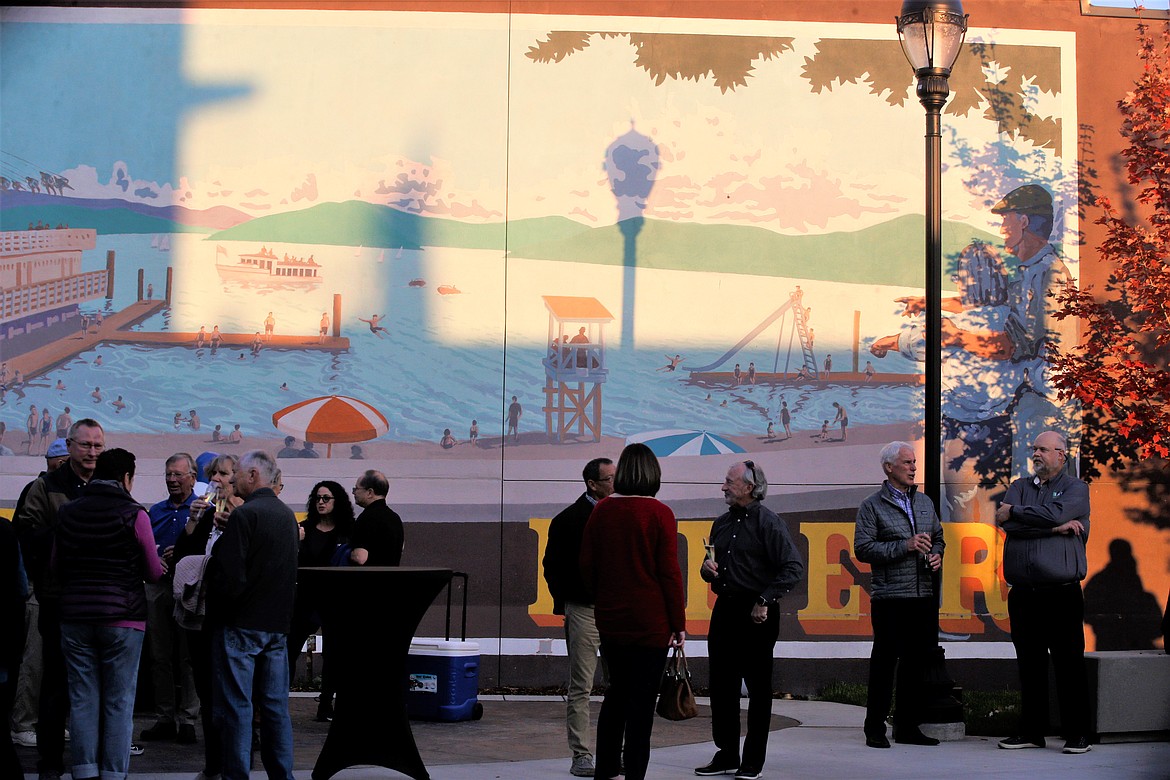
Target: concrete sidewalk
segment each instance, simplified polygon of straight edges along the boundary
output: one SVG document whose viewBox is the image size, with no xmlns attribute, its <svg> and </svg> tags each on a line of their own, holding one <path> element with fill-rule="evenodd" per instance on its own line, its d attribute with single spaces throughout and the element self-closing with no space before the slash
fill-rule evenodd
<svg viewBox="0 0 1170 780">
<path fill-rule="evenodd" d="M 931 748 L 896 745 L 888 750 L 867 749 L 861 735 L 862 707 L 822 702 L 776 700 L 765 779 L 794 779 L 937 780 L 941 777 L 998 780 L 1098 780 L 1170 780 L 1170 742 L 1095 745 L 1087 755 L 1065 755 L 1060 752 L 1063 741 L 1052 739 L 1047 750 L 998 750 L 995 738 L 970 737 Z M 433 780 L 546 780 L 571 777 L 563 727 L 563 700 L 555 697 L 484 697 L 485 716 L 483 721 L 451 724 L 413 724 L 417 743 Z M 680 725 L 657 719 L 648 780 L 694 777 L 693 768 L 707 763 L 715 752 L 709 736 L 709 710 L 702 706 L 700 717 Z M 145 755 L 131 759 L 131 777 L 158 780 L 192 780 L 200 767 L 201 746 L 149 743 Z M 294 701 L 294 736 L 298 746 L 296 765 L 297 777 L 308 779 L 325 730 L 324 723 L 311 730 L 303 721 L 312 701 Z M 405 777 L 381 767 L 354 767 L 334 776 L 340 780 L 368 780 Z M 184 757 L 182 770 L 166 757 L 178 752 Z M 21 752 L 27 769 L 36 751 Z M 265 778 L 263 771 L 254 771 L 252 778 Z"/>
</svg>

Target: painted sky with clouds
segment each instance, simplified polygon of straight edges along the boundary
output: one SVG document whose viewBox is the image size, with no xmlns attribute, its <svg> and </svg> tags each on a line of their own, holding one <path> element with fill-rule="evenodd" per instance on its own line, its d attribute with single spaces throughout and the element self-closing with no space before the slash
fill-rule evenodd
<svg viewBox="0 0 1170 780">
<path fill-rule="evenodd" d="M 815 95 L 799 72 L 820 36 L 893 38 L 893 27 L 720 21 L 655 20 L 407 13 L 6 9 L 0 34 L 4 151 L 70 177 L 77 195 L 127 197 L 199 208 L 228 204 L 255 216 L 351 198 L 404 205 L 427 214 L 481 221 L 562 214 L 594 226 L 614 223 L 618 212 L 603 166 L 606 147 L 632 127 L 658 145 L 661 167 L 645 215 L 691 222 L 750 224 L 792 234 L 859 229 L 904 213 L 921 213 L 923 113 L 914 99 L 893 108 L 862 84 L 844 84 Z M 626 38 L 594 39 L 588 49 L 556 64 L 535 63 L 524 52 L 553 29 L 598 29 L 792 36 L 795 50 L 756 64 L 747 86 L 723 93 L 708 80 L 668 80 L 660 86 L 633 64 L 634 53 Z M 946 216 L 976 223 L 985 218 L 956 177 L 945 179 Z M 1012 142 L 995 136 L 994 127 L 975 112 L 966 118 L 946 117 L 946 124 L 975 145 Z M 1075 128 L 1060 96 L 1036 95 Z M 75 68 L 77 56 L 93 67 Z"/>
</svg>

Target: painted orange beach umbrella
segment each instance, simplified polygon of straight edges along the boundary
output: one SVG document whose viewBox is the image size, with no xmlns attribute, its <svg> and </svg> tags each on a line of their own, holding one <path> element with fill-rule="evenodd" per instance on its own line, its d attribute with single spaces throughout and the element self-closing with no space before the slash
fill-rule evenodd
<svg viewBox="0 0 1170 780">
<path fill-rule="evenodd" d="M 326 457 L 331 457 L 332 443 L 349 443 L 373 439 L 388 432 L 389 424 L 385 416 L 373 406 L 361 400 L 346 396 L 332 395 L 306 400 L 289 406 L 274 413 L 272 417 L 273 425 L 280 431 L 314 443 L 326 443 L 328 447 Z"/>
</svg>

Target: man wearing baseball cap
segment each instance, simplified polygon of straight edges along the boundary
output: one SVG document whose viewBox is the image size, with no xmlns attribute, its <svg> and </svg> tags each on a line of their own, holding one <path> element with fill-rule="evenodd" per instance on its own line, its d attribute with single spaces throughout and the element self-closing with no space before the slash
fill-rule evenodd
<svg viewBox="0 0 1170 780">
<path fill-rule="evenodd" d="M 1075 411 L 1059 397 L 1049 378 L 1048 345 L 1075 344 L 1075 320 L 1056 320 L 1057 293 L 1074 283 L 1072 275 L 1051 240 L 1056 212 L 1052 194 L 1045 185 L 1033 183 L 1010 189 L 989 211 L 999 217 L 1003 246 L 1016 262 L 1000 255 L 993 246 L 975 239 L 955 260 L 958 295 L 942 299 L 942 422 L 947 458 L 945 475 L 948 507 L 938 508 L 947 521 L 987 522 L 1011 479 L 1027 475 L 1031 458 L 1027 445 L 1034 433 L 1075 417 Z M 897 334 L 876 340 L 870 350 L 879 358 L 893 350 L 912 360 L 925 361 L 925 332 L 921 317 L 923 298 L 898 298 L 905 306 L 905 316 L 914 318 Z"/>
<path fill-rule="evenodd" d="M 39 615 L 39 604 L 33 594 L 26 603 L 25 610 L 26 642 L 12 710 L 11 724 L 11 736 L 15 744 L 30 747 L 36 747 L 36 734 L 35 727 L 38 716 L 39 702 L 39 688 L 41 672 L 41 643 L 37 623 Z M 46 469 L 38 475 L 38 479 L 55 470 L 69 459 L 66 439 L 58 438 L 50 444 L 45 454 Z M 30 482 L 22 489 L 13 516 L 23 508 L 27 494 L 34 482 Z"/>
</svg>

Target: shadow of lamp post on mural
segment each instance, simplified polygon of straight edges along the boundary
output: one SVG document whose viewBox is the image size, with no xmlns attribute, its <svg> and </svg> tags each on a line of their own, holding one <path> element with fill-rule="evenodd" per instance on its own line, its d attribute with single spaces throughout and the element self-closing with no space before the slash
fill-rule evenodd
<svg viewBox="0 0 1170 780">
<path fill-rule="evenodd" d="M 346 396 L 332 395 L 302 401 L 275 412 L 272 417 L 273 425 L 279 430 L 310 442 L 327 444 L 327 458 L 331 456 L 332 443 L 350 443 L 374 439 L 388 432 L 389 424 L 385 416 L 373 406 L 361 400 Z"/>
<path fill-rule="evenodd" d="M 623 237 L 622 347 L 634 347 L 633 311 L 635 303 L 637 258 L 636 239 L 644 224 L 644 212 L 660 166 L 658 147 L 651 138 L 635 131 L 632 119 L 630 130 L 613 141 L 606 151 L 604 166 L 618 209 L 618 227 Z"/>
<path fill-rule="evenodd" d="M 916 93 L 926 112 L 925 152 L 925 352 L 924 489 L 936 508 L 940 507 L 942 426 L 941 413 L 941 289 L 942 280 L 941 111 L 950 95 L 949 76 L 965 39 L 967 21 L 960 0 L 905 0 L 896 19 L 899 41 L 917 79 Z M 941 646 L 937 646 L 933 661 L 923 672 L 928 687 L 927 722 L 935 724 L 959 724 L 954 738 L 962 738 L 963 709 L 954 693 L 955 686 L 945 671 L 945 655 Z M 941 578 L 936 571 L 935 591 L 938 595 Z M 940 731 L 951 738 L 950 730 L 944 726 Z"/>
</svg>

